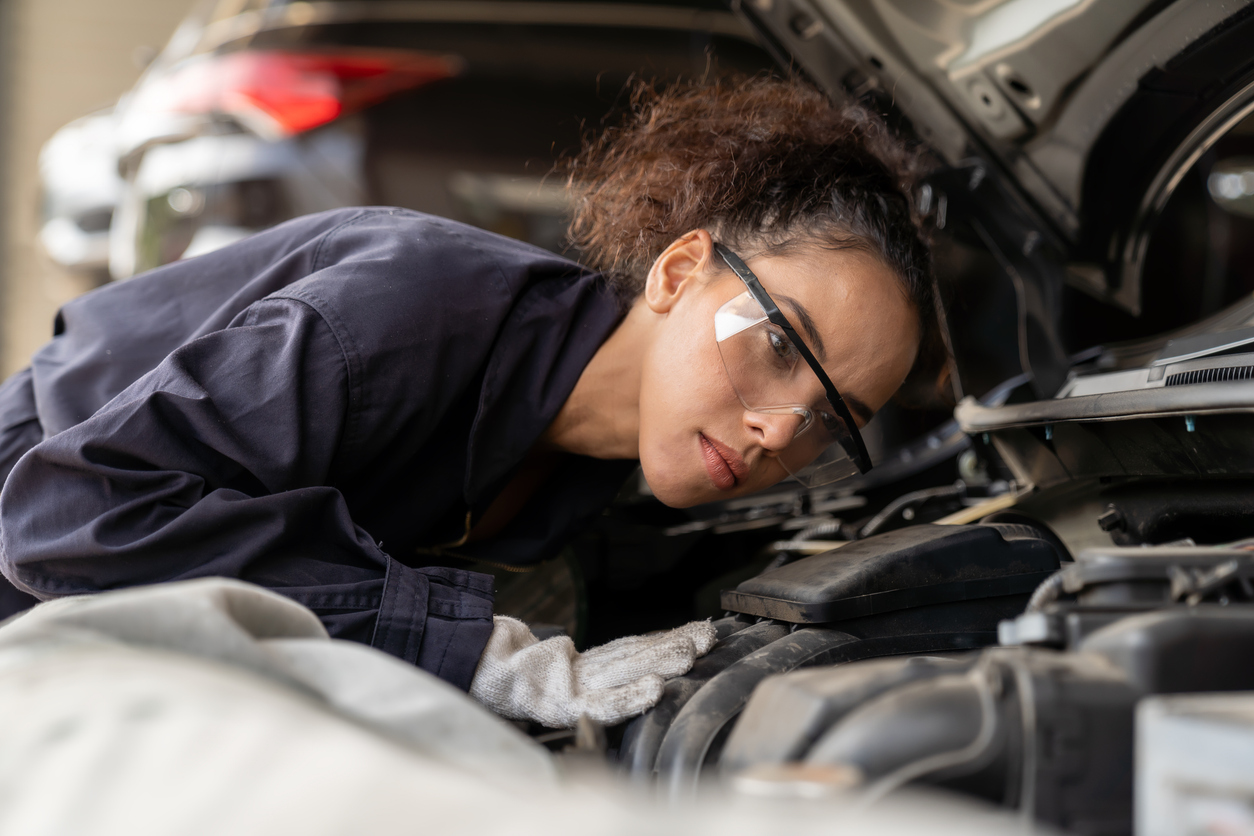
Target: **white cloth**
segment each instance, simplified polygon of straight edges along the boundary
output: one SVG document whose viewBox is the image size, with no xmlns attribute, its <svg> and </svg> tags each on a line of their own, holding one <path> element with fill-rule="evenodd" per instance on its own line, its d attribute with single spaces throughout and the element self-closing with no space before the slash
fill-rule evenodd
<svg viewBox="0 0 1254 836">
<path fill-rule="evenodd" d="M 616 724 L 655 705 L 661 697 L 666 679 L 688 672 L 697 658 L 707 653 L 717 640 L 714 626 L 708 621 L 694 622 L 664 633 L 622 638 L 579 654 L 568 636 L 539 641 L 522 621 L 504 616 L 494 616 L 494 627 L 473 679 L 469 694 L 496 713 L 515 720 L 531 720 L 552 728 L 572 728 L 582 714 L 606 725 Z"/>
<path fill-rule="evenodd" d="M 329 639 L 312 612 L 269 591 L 232 580 L 197 580 L 48 602 L 0 626 L 0 834 L 7 836 L 264 836 L 293 833 L 303 836 L 413 836 L 616 836 L 641 832 L 661 836 L 721 836 L 778 832 L 806 836 L 838 832 L 845 836 L 1009 836 L 1022 832 L 1017 814 L 967 802 L 898 799 L 858 813 L 840 799 L 741 798 L 707 787 L 712 797 L 682 804 L 656 804 L 586 758 L 560 774 L 548 752 L 456 689 L 426 673 L 369 647 Z"/>
<path fill-rule="evenodd" d="M 4 706 L 34 658 L 31 648 L 39 648 L 41 669 L 50 659 L 95 658 L 91 671 L 103 674 L 112 665 L 145 669 L 154 657 L 180 670 L 169 673 L 166 684 L 178 701 L 206 663 L 237 679 L 255 678 L 289 693 L 301 695 L 315 711 L 362 726 L 390 744 L 409 747 L 424 756 L 481 776 L 504 777 L 524 771 L 538 779 L 555 780 L 556 774 L 545 749 L 467 698 L 462 691 L 411 665 L 360 644 L 330 639 L 317 617 L 305 607 L 266 589 L 234 580 L 212 578 L 56 599 L 6 621 L 0 629 L 0 706 Z M 70 706 L 81 700 L 104 716 L 122 708 L 132 696 L 120 675 L 116 687 L 97 684 L 83 691 L 67 684 L 81 673 L 56 668 L 67 685 L 58 695 Z M 117 703 L 110 706 L 103 695 L 116 689 Z M 150 700 L 164 705 L 165 695 L 153 692 Z M 0 727 L 0 745 L 12 743 Z M 81 675 L 86 682 L 92 676 L 85 667 Z"/>
</svg>

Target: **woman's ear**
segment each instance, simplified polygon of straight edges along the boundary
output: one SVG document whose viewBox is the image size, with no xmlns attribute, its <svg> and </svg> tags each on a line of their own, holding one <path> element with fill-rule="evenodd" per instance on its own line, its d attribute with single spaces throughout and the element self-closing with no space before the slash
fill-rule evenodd
<svg viewBox="0 0 1254 836">
<path fill-rule="evenodd" d="M 654 313 L 667 313 L 690 285 L 698 284 L 710 267 L 714 254 L 712 237 L 705 229 L 697 229 L 685 234 L 671 243 L 656 259 L 646 279 L 644 301 Z"/>
</svg>

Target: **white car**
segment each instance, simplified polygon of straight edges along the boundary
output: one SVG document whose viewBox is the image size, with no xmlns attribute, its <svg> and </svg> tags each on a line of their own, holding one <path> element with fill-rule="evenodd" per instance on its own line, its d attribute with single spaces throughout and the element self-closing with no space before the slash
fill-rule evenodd
<svg viewBox="0 0 1254 836">
<path fill-rule="evenodd" d="M 115 117 L 111 109 L 78 119 L 58 131 L 44 146 L 39 156 L 39 169 L 43 190 L 42 211 L 43 221 L 39 234 L 39 241 L 51 259 L 64 267 L 98 275 L 108 269 L 109 233 L 114 211 L 126 187 L 118 172 Z"/>
</svg>

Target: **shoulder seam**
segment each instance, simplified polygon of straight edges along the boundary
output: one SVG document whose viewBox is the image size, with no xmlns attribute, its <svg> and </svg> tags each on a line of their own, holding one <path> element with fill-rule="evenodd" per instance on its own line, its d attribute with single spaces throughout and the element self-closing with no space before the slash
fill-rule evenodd
<svg viewBox="0 0 1254 836">
<path fill-rule="evenodd" d="M 351 443 L 355 443 L 356 431 L 360 410 L 362 373 L 359 367 L 358 352 L 347 331 L 330 310 L 330 306 L 321 298 L 303 289 L 297 289 L 290 286 L 258 302 L 287 300 L 301 304 L 313 311 L 324 323 L 339 347 L 345 367 L 348 401 L 344 424 L 336 449 L 338 453 Z M 259 303 L 254 303 L 251 308 Z"/>
<path fill-rule="evenodd" d="M 378 210 L 365 209 L 353 217 L 347 219 L 321 234 L 320 239 L 311 258 L 311 273 L 317 272 L 323 268 L 320 262 L 324 248 L 336 234 L 348 227 L 361 221 L 375 217 L 380 214 L 387 214 Z"/>
</svg>

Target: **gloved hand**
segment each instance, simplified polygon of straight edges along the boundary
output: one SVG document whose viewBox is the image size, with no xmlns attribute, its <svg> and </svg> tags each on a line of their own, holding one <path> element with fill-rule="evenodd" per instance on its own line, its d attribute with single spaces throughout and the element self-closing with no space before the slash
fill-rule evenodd
<svg viewBox="0 0 1254 836">
<path fill-rule="evenodd" d="M 582 714 L 605 725 L 616 724 L 655 705 L 661 697 L 665 679 L 688 672 L 696 659 L 708 652 L 717 639 L 711 622 L 694 622 L 661 634 L 622 638 L 579 654 L 570 638 L 563 636 L 539 641 L 522 621 L 503 616 L 494 616 L 494 627 L 471 684 L 470 695 L 493 711 L 510 719 L 531 720 L 552 728 L 572 728 Z"/>
</svg>

